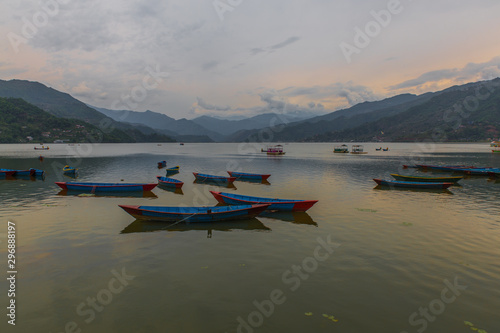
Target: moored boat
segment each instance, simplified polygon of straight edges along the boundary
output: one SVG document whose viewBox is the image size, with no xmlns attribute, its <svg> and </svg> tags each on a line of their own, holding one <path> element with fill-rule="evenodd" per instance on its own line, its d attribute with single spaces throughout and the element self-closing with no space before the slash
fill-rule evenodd
<svg viewBox="0 0 500 333">
<path fill-rule="evenodd" d="M 178 166 L 174 166 L 176 167 L 167 168 L 166 170 L 166 174 L 168 175 L 172 175 L 178 173 L 179 173 L 180 167 Z"/>
<path fill-rule="evenodd" d="M 231 171 L 227 171 L 227 172 L 231 177 L 235 177 L 237 181 L 238 180 L 240 179 L 245 180 L 256 180 L 263 181 L 268 179 L 271 175 L 269 174 L 261 174 L 247 173 Z"/>
<path fill-rule="evenodd" d="M 177 188 L 181 188 L 182 187 L 184 183 L 181 181 L 176 179 L 158 176 L 157 175 L 158 183 L 158 184 L 164 186 Z"/>
<path fill-rule="evenodd" d="M 158 167 L 158 168 L 162 168 L 166 167 L 167 163 L 165 160 L 163 161 L 161 161 L 157 163 Z"/>
<path fill-rule="evenodd" d="M 411 176 L 395 174 L 391 174 L 391 176 L 397 180 L 403 181 L 424 182 L 451 182 L 455 183 L 459 181 L 464 178 L 462 176 L 450 177 L 438 177 L 416 176 Z"/>
<path fill-rule="evenodd" d="M 276 145 L 274 146 L 268 146 L 265 151 L 267 154 L 268 155 L 274 155 L 278 156 L 281 155 L 285 155 L 285 153 L 282 145 Z"/>
<path fill-rule="evenodd" d="M 73 174 L 77 172 L 78 169 L 70 166 L 69 165 L 65 165 L 67 166 L 63 167 L 63 173 L 69 174 Z"/>
<path fill-rule="evenodd" d="M 215 198 L 220 202 L 232 205 L 247 204 L 269 204 L 268 210 L 296 211 L 305 211 L 312 207 L 319 200 L 299 200 L 279 199 L 239 195 L 238 194 L 210 191 Z"/>
<path fill-rule="evenodd" d="M 351 154 L 366 154 L 368 153 L 364 151 L 364 149 L 363 145 L 353 145 L 352 147 Z"/>
<path fill-rule="evenodd" d="M 45 174 L 44 170 L 36 169 L 32 168 L 29 170 L 33 170 L 33 175 L 38 177 L 42 177 L 46 175 Z"/>
<path fill-rule="evenodd" d="M 34 150 L 48 150 L 51 149 L 47 146 L 48 147 L 43 146 L 41 147 L 34 147 Z"/>
<path fill-rule="evenodd" d="M 121 192 L 144 191 L 150 191 L 158 185 L 154 183 L 102 183 L 80 182 L 54 182 L 63 189 L 94 193 L 95 192 Z"/>
<path fill-rule="evenodd" d="M 20 170 L 12 169 L 0 169 L 6 176 L 30 176 L 34 175 L 35 171 L 35 169 Z"/>
<path fill-rule="evenodd" d="M 212 175 L 200 173 L 193 172 L 193 174 L 196 178 L 198 181 L 205 182 L 205 181 L 210 182 L 220 182 L 231 183 L 235 181 L 237 177 L 228 177 Z"/>
<path fill-rule="evenodd" d="M 341 144 L 343 145 L 337 146 L 334 147 L 334 151 L 332 152 L 337 153 L 349 153 L 349 149 L 347 145 L 345 144 Z"/>
<path fill-rule="evenodd" d="M 176 207 L 154 206 L 142 206 L 118 205 L 129 214 L 138 219 L 145 220 L 171 221 L 174 222 L 213 222 L 228 221 L 238 219 L 247 219 L 257 216 L 269 206 L 268 204 L 260 204 L 256 205 L 221 206 L 211 207 Z"/>
<path fill-rule="evenodd" d="M 454 184 L 451 182 L 430 182 L 408 181 L 398 181 L 378 179 L 373 179 L 378 185 L 385 186 L 394 187 L 407 188 L 411 188 L 434 189 L 446 189 Z"/>
<path fill-rule="evenodd" d="M 0 177 L 6 177 L 13 176 L 15 174 L 16 170 L 6 169 L 0 169 Z"/>
</svg>

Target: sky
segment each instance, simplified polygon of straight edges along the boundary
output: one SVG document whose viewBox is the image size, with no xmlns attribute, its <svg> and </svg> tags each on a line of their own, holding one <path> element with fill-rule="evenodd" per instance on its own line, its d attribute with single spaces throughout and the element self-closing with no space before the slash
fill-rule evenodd
<svg viewBox="0 0 500 333">
<path fill-rule="evenodd" d="M 377 100 L 403 93 L 419 94 L 469 82 L 490 79 L 500 76 L 500 1 L 496 0 L 270 0 L 120 0 L 96 1 L 47 0 L 35 1 L 20 0 L 0 2 L 0 80 L 20 79 L 40 82 L 55 89 L 65 92 L 90 105 L 111 109 L 160 112 L 176 119 L 209 115 L 221 117 L 252 116 L 268 112 L 283 112 L 291 114 L 324 114 L 362 102 Z"/>
</svg>

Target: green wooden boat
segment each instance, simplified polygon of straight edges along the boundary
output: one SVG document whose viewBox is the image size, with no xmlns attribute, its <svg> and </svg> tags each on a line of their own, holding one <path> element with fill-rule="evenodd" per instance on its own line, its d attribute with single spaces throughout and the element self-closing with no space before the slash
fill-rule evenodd
<svg viewBox="0 0 500 333">
<path fill-rule="evenodd" d="M 462 179 L 464 178 L 462 176 L 444 177 L 439 177 L 417 176 L 411 176 L 395 174 L 391 174 L 391 176 L 397 180 L 403 181 L 424 182 L 451 182 L 455 183 Z"/>
</svg>

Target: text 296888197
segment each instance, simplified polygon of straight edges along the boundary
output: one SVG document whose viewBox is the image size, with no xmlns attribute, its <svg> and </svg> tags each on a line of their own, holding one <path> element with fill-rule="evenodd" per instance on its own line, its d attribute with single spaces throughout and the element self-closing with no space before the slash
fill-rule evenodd
<svg viewBox="0 0 500 333">
<path fill-rule="evenodd" d="M 8 323 L 15 326 L 16 314 L 16 276 L 17 272 L 16 265 L 16 231 L 14 222 L 8 221 L 7 230 L 8 228 L 8 244 L 7 265 L 8 269 L 7 271 L 8 291 L 7 295 L 9 299 L 7 310 Z"/>
</svg>

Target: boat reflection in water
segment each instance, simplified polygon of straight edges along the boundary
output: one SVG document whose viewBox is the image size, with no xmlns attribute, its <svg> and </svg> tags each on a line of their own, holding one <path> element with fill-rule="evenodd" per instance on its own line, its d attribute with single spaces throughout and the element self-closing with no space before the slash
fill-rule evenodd
<svg viewBox="0 0 500 333">
<path fill-rule="evenodd" d="M 124 197 L 147 198 L 159 198 L 156 194 L 150 191 L 138 192 L 139 191 L 123 192 L 103 192 L 91 193 L 83 191 L 71 190 L 62 190 L 56 194 L 58 195 L 65 196 L 70 196 L 93 197 L 109 197 L 107 198 L 120 197 L 120 198 Z"/>
<path fill-rule="evenodd" d="M 378 185 L 373 188 L 374 190 L 387 191 L 394 191 L 392 190 L 399 191 L 420 192 L 440 193 L 443 194 L 454 195 L 452 194 L 454 193 L 447 189 L 436 189 L 416 188 L 407 188 L 388 186 Z"/>
<path fill-rule="evenodd" d="M 120 232 L 121 234 L 130 233 L 146 232 L 165 231 L 178 232 L 195 230 L 198 231 L 207 231 L 207 238 L 212 238 L 212 232 L 215 231 L 226 231 L 225 232 L 237 230 L 266 231 L 271 231 L 271 229 L 267 227 L 260 221 L 256 218 L 252 218 L 250 219 L 239 220 L 220 222 L 197 223 L 175 222 L 162 222 L 158 221 L 136 220 L 126 227 Z"/>
<path fill-rule="evenodd" d="M 315 222 L 307 212 L 300 212 L 278 211 L 265 211 L 259 215 L 259 217 L 275 219 L 287 222 L 291 222 L 295 224 L 299 224 L 308 225 L 318 226 L 317 222 Z"/>
<path fill-rule="evenodd" d="M 200 184 L 218 186 L 228 188 L 236 190 L 236 186 L 232 183 L 234 182 L 228 182 L 213 180 L 207 180 L 201 181 L 197 179 L 196 178 L 193 182 L 193 184 Z"/>
<path fill-rule="evenodd" d="M 77 179 L 78 177 L 78 172 L 74 172 L 76 173 L 63 173 L 63 176 L 66 177 L 70 178 L 71 179 Z"/>
<path fill-rule="evenodd" d="M 237 182 L 241 182 L 250 183 L 258 185 L 260 184 L 267 185 L 271 185 L 271 183 L 269 181 L 265 180 L 261 180 L 243 179 L 236 179 Z"/>
<path fill-rule="evenodd" d="M 176 188 L 168 186 L 162 185 L 160 182 L 157 187 L 163 190 L 177 194 L 183 195 L 184 194 L 182 190 L 182 188 Z"/>
</svg>

